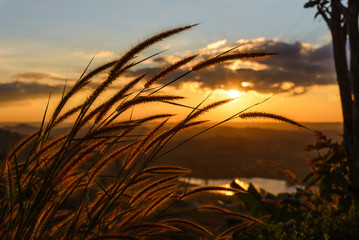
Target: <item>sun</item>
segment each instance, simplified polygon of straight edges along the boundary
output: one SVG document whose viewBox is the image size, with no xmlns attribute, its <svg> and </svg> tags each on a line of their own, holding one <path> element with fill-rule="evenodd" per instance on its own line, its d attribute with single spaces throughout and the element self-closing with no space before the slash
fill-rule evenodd
<svg viewBox="0 0 359 240">
<path fill-rule="evenodd" d="M 238 90 L 232 89 L 227 92 L 227 93 L 230 98 L 238 98 L 240 96 L 240 92 Z"/>
</svg>

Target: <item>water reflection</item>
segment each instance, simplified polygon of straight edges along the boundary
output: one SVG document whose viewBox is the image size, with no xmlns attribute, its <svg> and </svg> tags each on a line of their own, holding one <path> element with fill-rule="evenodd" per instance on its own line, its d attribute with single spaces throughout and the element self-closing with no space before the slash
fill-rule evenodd
<svg viewBox="0 0 359 240">
<path fill-rule="evenodd" d="M 248 188 L 250 183 L 257 189 L 262 189 L 268 192 L 275 194 L 287 192 L 287 193 L 295 191 L 295 186 L 289 186 L 285 180 L 274 179 L 262 178 L 246 178 L 224 179 L 212 179 L 190 178 L 182 178 L 181 181 L 189 183 L 190 185 L 201 186 L 218 186 L 231 187 L 231 183 L 234 182 L 245 190 L 249 189 Z M 225 195 L 234 195 L 234 192 L 224 192 Z"/>
</svg>

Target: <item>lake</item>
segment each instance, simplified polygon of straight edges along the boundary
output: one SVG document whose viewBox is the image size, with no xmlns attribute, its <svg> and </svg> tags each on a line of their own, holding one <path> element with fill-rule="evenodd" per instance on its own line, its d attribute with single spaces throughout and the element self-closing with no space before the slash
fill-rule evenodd
<svg viewBox="0 0 359 240">
<path fill-rule="evenodd" d="M 245 178 L 223 179 L 213 179 L 191 178 L 181 178 L 180 181 L 188 183 L 193 186 L 201 187 L 206 186 L 221 186 L 230 187 L 230 184 L 234 181 L 243 188 L 247 189 L 250 183 L 258 190 L 262 189 L 273 194 L 284 193 L 284 192 L 289 193 L 294 192 L 297 186 L 287 184 L 287 181 L 278 179 L 262 178 L 254 177 L 256 178 Z M 223 193 L 227 195 L 233 195 L 229 192 Z"/>
</svg>

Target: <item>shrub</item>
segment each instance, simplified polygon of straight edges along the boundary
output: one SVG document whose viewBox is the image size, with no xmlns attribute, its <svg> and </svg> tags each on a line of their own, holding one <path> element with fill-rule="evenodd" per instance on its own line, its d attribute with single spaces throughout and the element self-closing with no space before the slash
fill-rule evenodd
<svg viewBox="0 0 359 240">
<path fill-rule="evenodd" d="M 358 203 L 354 201 L 348 190 L 350 186 L 348 166 L 347 159 L 344 150 L 343 143 L 339 143 L 333 142 L 321 133 L 316 132 L 317 142 L 313 145 L 308 145 L 307 150 L 316 152 L 317 156 L 311 160 L 307 160 L 313 171 L 303 181 L 305 187 L 299 187 L 295 193 L 282 193 L 277 195 L 267 194 L 263 196 L 258 193 L 254 187 L 248 191 L 249 195 L 237 194 L 245 202 L 248 210 L 257 217 L 266 217 L 265 225 L 258 225 L 252 228 L 241 231 L 235 232 L 235 239 L 327 239 L 357 239 L 359 236 L 359 216 Z M 247 200 L 256 197 L 256 201 L 249 201 Z"/>
</svg>

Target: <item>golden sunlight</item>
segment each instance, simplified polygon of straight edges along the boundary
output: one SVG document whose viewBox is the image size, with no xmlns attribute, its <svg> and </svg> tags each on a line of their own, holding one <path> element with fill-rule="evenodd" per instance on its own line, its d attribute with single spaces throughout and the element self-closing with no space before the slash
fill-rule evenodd
<svg viewBox="0 0 359 240">
<path fill-rule="evenodd" d="M 248 190 L 249 186 L 249 184 L 247 182 L 240 180 L 237 178 L 234 180 L 236 184 L 237 184 L 245 190 Z"/>
<path fill-rule="evenodd" d="M 226 191 L 221 193 L 225 195 L 228 196 L 234 196 L 235 194 L 235 192 L 231 191 Z M 224 187 L 231 188 L 231 185 L 229 184 L 225 184 Z M 218 192 L 220 193 L 222 192 Z"/>
<path fill-rule="evenodd" d="M 238 98 L 240 96 L 240 92 L 238 90 L 232 89 L 227 92 L 227 93 L 230 98 Z"/>
<path fill-rule="evenodd" d="M 241 180 L 240 181 L 237 177 L 234 181 L 234 182 L 245 190 L 248 190 L 249 186 L 250 185 L 246 182 Z M 226 191 L 221 193 L 223 193 L 223 194 L 227 196 L 231 196 L 235 195 L 235 193 L 231 191 Z M 231 184 L 226 184 L 222 186 L 229 188 L 233 187 L 231 185 Z"/>
<path fill-rule="evenodd" d="M 242 82 L 241 85 L 243 87 L 251 87 L 254 85 L 252 83 L 248 82 Z"/>
</svg>

